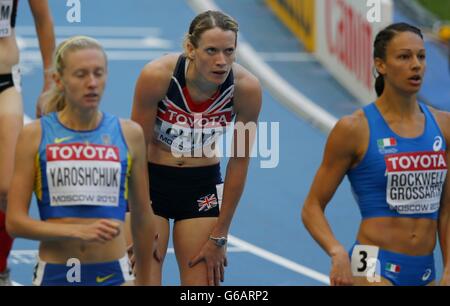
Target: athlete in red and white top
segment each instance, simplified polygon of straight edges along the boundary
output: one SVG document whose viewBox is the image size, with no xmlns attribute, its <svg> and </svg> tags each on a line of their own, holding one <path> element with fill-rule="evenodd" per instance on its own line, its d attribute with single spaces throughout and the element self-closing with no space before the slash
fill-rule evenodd
<svg viewBox="0 0 450 306">
<path fill-rule="evenodd" d="M 218 285 L 224 278 L 224 267 L 226 263 L 226 241 L 232 219 L 245 184 L 253 135 L 233 133 L 235 148 L 246 146 L 240 157 L 236 154 L 229 159 L 222 193 L 219 159 L 214 153 L 215 141 L 235 116 L 235 125 L 251 123 L 256 125 L 261 105 L 261 89 L 258 80 L 249 72 L 235 62 L 238 25 L 232 18 L 219 11 L 207 11 L 194 18 L 185 39 L 185 49 L 182 55 L 167 55 L 145 66 L 136 84 L 132 118 L 143 127 L 148 148 L 150 191 L 153 208 L 158 219 L 157 224 L 160 241 L 159 250 L 163 257 L 166 253 L 170 230 L 169 219 L 174 219 L 173 239 L 182 285 Z M 153 269 L 153 284 L 160 284 L 162 263 L 158 262 L 159 269 Z"/>
</svg>

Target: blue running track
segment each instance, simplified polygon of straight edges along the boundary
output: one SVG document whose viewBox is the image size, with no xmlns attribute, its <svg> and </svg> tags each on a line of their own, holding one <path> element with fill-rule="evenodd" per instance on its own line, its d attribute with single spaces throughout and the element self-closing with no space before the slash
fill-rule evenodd
<svg viewBox="0 0 450 306">
<path fill-rule="evenodd" d="M 279 122 L 279 163 L 276 168 L 264 169 L 260 167 L 261 158 L 254 158 L 251 163 L 246 188 L 232 224 L 229 251 L 229 266 L 226 270 L 225 285 L 325 285 L 330 267 L 330 260 L 307 233 L 300 220 L 300 209 L 309 189 L 314 174 L 321 161 L 326 135 L 286 109 L 265 90 L 260 122 Z M 130 116 L 134 85 L 141 69 L 146 62 L 165 53 L 179 51 L 184 33 L 195 13 L 183 0 L 152 0 L 114 1 L 108 0 L 82 1 L 81 24 L 71 24 L 66 21 L 66 1 L 50 0 L 58 40 L 77 34 L 91 35 L 100 40 L 106 48 L 109 58 L 109 79 L 102 104 L 103 110 L 125 117 Z M 319 63 L 305 53 L 304 48 L 261 2 L 256 0 L 237 1 L 219 0 L 217 4 L 240 22 L 241 34 L 276 71 L 306 96 L 338 117 L 352 112 L 359 107 L 354 98 L 335 81 Z M 22 82 L 25 110 L 30 117 L 34 117 L 35 101 L 42 87 L 42 74 L 38 46 L 34 31 L 32 18 L 26 1 L 20 1 L 17 32 L 21 43 L 21 57 Z M 352 245 L 361 219 L 346 179 L 329 205 L 327 214 L 337 238 L 348 248 Z M 36 242 L 17 239 L 9 262 L 13 280 L 19 284 L 30 285 L 37 247 Z M 177 265 L 172 252 L 166 258 L 164 284 L 179 285 Z M 438 277 L 442 270 L 442 262 L 437 252 Z M 32 216 L 38 216 L 34 199 L 32 205 Z M 222 164 L 223 175 L 226 163 L 225 159 Z"/>
</svg>

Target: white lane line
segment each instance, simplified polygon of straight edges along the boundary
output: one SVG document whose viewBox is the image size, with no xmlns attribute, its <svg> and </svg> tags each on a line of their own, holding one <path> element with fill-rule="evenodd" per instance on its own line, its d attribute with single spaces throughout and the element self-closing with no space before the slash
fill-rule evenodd
<svg viewBox="0 0 450 306">
<path fill-rule="evenodd" d="M 160 57 L 170 52 L 168 51 L 112 51 L 106 50 L 107 56 L 108 56 L 108 60 L 117 61 L 133 61 L 131 60 L 140 61 L 148 61 L 159 58 Z"/>
<path fill-rule="evenodd" d="M 9 259 L 10 263 L 15 265 L 22 264 L 35 264 L 38 254 L 38 250 L 12 250 L 10 253 Z M 239 246 L 231 246 L 227 247 L 227 252 L 234 253 L 247 252 L 247 250 L 242 248 Z M 170 254 L 174 254 L 174 249 L 169 247 L 167 253 Z"/>
<path fill-rule="evenodd" d="M 65 35 L 69 36 L 76 35 L 106 36 L 122 36 L 126 37 L 145 36 L 156 36 L 161 34 L 161 29 L 156 27 L 100 27 L 78 26 L 56 26 L 55 31 L 56 35 Z M 16 33 L 20 35 L 36 35 L 36 29 L 32 26 L 18 26 L 16 29 Z"/>
<path fill-rule="evenodd" d="M 24 285 L 14 281 L 12 281 L 13 286 L 24 286 Z"/>
<path fill-rule="evenodd" d="M 147 61 L 155 59 L 160 57 L 166 54 L 171 51 L 112 51 L 106 50 L 107 56 L 109 61 Z M 39 51 L 22 51 L 20 55 L 22 63 L 23 62 L 41 63 L 42 59 L 41 60 L 41 55 Z"/>
<path fill-rule="evenodd" d="M 96 38 L 101 44 L 105 49 L 169 49 L 173 47 L 172 41 L 165 39 L 149 36 L 144 37 L 136 38 Z M 38 40 L 34 37 L 25 37 L 21 36 L 17 38 L 18 44 L 21 49 L 30 48 L 39 48 L 39 44 Z M 69 38 L 68 36 L 66 37 L 58 37 L 55 42 L 58 44 L 65 40 Z"/>
<path fill-rule="evenodd" d="M 329 277 L 326 275 L 304 266 L 278 255 L 249 243 L 234 236 L 229 235 L 229 242 L 237 246 L 241 249 L 261 258 L 265 259 L 288 269 L 311 278 L 319 282 L 329 285 Z"/>
<path fill-rule="evenodd" d="M 10 264 L 16 265 L 23 264 L 32 265 L 36 264 L 36 262 L 38 254 L 38 250 L 12 250 L 9 256 L 9 260 Z"/>
<path fill-rule="evenodd" d="M 24 115 L 24 124 L 27 124 L 31 122 L 33 120 L 25 114 Z"/>
<path fill-rule="evenodd" d="M 315 62 L 316 60 L 311 54 L 304 52 L 257 52 L 260 57 L 265 61 L 274 62 Z"/>
<path fill-rule="evenodd" d="M 234 245 L 227 248 L 227 252 L 233 253 L 240 252 L 248 252 L 254 255 L 279 265 L 287 269 L 306 276 L 324 284 L 330 285 L 328 276 L 290 260 L 261 248 L 229 234 L 229 243 Z M 38 251 L 36 250 L 13 250 L 10 255 L 10 260 L 12 264 L 34 264 L 37 257 Z M 174 253 L 173 248 L 169 248 L 167 253 L 172 254 Z M 16 283 L 14 285 L 20 285 L 22 284 Z"/>
</svg>

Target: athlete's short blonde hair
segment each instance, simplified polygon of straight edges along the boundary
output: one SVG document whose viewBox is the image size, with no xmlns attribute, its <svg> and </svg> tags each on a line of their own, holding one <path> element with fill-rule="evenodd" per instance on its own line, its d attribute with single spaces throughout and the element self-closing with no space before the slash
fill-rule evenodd
<svg viewBox="0 0 450 306">
<path fill-rule="evenodd" d="M 103 54 L 105 59 L 105 63 L 107 63 L 107 56 L 103 48 L 99 42 L 93 38 L 86 36 L 74 36 L 60 43 L 54 52 L 53 63 L 51 70 L 52 73 L 57 73 L 62 77 L 66 64 L 67 54 L 75 51 L 89 49 L 95 49 L 100 50 Z M 46 93 L 47 97 L 44 103 L 44 108 L 43 113 L 46 114 L 52 112 L 61 111 L 65 106 L 65 101 L 64 92 L 61 92 L 54 84 L 50 90 Z"/>
</svg>

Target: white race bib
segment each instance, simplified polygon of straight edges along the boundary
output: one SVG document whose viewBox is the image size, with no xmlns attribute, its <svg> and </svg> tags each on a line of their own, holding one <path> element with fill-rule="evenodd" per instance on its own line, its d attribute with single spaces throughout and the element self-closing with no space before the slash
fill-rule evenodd
<svg viewBox="0 0 450 306">
<path fill-rule="evenodd" d="M 366 277 L 369 282 L 374 282 L 379 280 L 380 276 L 380 264 L 378 258 L 379 248 L 375 246 L 365 245 L 355 245 L 352 252 L 351 257 L 351 265 L 352 275 L 358 277 Z"/>
<path fill-rule="evenodd" d="M 0 0 L 0 37 L 7 37 L 11 35 L 11 19 L 13 8 L 13 0 Z"/>
<path fill-rule="evenodd" d="M 216 123 L 210 125 L 202 126 L 198 126 L 196 121 L 196 125 L 192 128 L 190 123 L 180 122 L 180 124 L 167 122 L 158 118 L 155 126 L 156 136 L 159 141 L 162 142 L 171 148 L 174 152 L 186 153 L 201 149 L 205 147 L 210 147 L 214 142 L 218 140 L 220 136 L 224 134 L 226 130 L 226 124 L 222 126 Z"/>
<path fill-rule="evenodd" d="M 47 160 L 46 172 L 50 201 L 50 206 L 64 206 L 85 205 L 108 206 L 118 206 L 121 178 L 121 165 L 119 155 L 119 149 L 113 146 L 95 145 L 89 145 L 77 143 L 70 144 L 56 144 L 48 145 L 46 150 Z"/>
<path fill-rule="evenodd" d="M 394 154 L 385 156 L 387 182 L 386 193 L 386 200 L 388 204 L 400 214 L 420 214 L 433 213 L 439 210 L 441 195 L 447 171 L 447 166 L 444 150 L 437 152 L 426 152 L 404 153 Z"/>
</svg>

